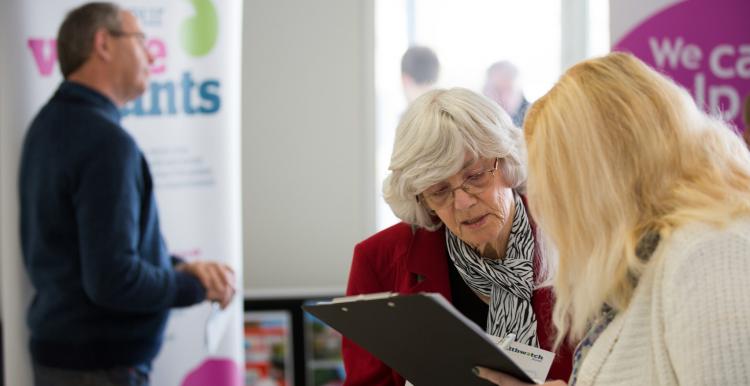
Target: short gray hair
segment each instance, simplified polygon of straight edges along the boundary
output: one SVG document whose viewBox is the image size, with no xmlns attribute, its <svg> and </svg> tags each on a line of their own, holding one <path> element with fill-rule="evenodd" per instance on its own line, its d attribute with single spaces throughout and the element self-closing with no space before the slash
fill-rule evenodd
<svg viewBox="0 0 750 386">
<path fill-rule="evenodd" d="M 65 79 L 84 64 L 91 54 L 95 33 L 102 27 L 114 33 L 121 29 L 121 19 L 120 14 L 122 10 L 117 4 L 106 2 L 96 2 L 85 4 L 70 11 L 63 22 L 58 32 L 57 43 L 57 49 L 61 73 Z"/>
<path fill-rule="evenodd" d="M 413 79 L 416 84 L 423 85 L 431 85 L 437 82 L 440 69 L 440 64 L 436 54 L 433 50 L 425 46 L 410 46 L 403 55 L 401 61 L 401 73 L 407 75 Z"/>
<path fill-rule="evenodd" d="M 474 92 L 463 88 L 433 90 L 422 95 L 412 103 L 402 118 L 397 129 L 388 175 L 383 184 L 384 197 L 396 216 L 407 223 L 434 230 L 440 226 L 440 221 L 428 211 L 427 207 L 417 200 L 417 196 L 431 186 L 461 171 L 467 151 L 475 158 L 500 158 L 500 170 L 505 180 L 513 189 L 524 192 L 527 172 L 522 131 L 514 126 L 509 116 L 493 102 Z"/>
</svg>

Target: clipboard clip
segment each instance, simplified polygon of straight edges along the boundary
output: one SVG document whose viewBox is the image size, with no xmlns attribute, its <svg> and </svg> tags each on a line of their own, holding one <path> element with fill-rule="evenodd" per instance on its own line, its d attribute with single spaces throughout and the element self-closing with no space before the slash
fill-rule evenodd
<svg viewBox="0 0 750 386">
<path fill-rule="evenodd" d="M 398 296 L 400 294 L 393 292 L 381 292 L 377 293 L 364 294 L 342 297 L 338 297 L 333 299 L 329 302 L 321 302 L 317 304 L 332 304 L 352 302 L 356 301 L 371 300 L 382 299 L 390 297 Z"/>
</svg>

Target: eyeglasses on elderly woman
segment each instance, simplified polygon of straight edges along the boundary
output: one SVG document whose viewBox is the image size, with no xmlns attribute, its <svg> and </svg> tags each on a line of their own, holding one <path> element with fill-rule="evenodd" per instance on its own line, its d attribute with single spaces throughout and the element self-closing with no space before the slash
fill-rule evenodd
<svg viewBox="0 0 750 386">
<path fill-rule="evenodd" d="M 495 158 L 493 168 L 469 174 L 460 185 L 456 187 L 452 187 L 446 183 L 439 183 L 424 191 L 421 195 L 430 207 L 435 210 L 441 209 L 453 203 L 455 196 L 455 191 L 459 189 L 471 195 L 476 195 L 485 191 L 491 184 L 496 171 L 499 165 L 499 158 Z M 417 201 L 421 200 L 419 195 L 416 196 Z"/>
</svg>

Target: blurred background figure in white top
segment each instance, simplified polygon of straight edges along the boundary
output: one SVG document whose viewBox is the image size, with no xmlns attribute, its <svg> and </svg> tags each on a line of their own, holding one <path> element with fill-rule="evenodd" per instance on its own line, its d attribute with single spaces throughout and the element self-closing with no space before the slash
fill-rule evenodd
<svg viewBox="0 0 750 386">
<path fill-rule="evenodd" d="M 483 90 L 484 95 L 494 101 L 504 109 L 511 117 L 514 124 L 518 127 L 522 126 L 526 111 L 530 103 L 528 102 L 523 93 L 520 82 L 518 69 L 514 64 L 509 61 L 499 61 L 494 63 L 487 69 L 486 78 Z"/>
</svg>

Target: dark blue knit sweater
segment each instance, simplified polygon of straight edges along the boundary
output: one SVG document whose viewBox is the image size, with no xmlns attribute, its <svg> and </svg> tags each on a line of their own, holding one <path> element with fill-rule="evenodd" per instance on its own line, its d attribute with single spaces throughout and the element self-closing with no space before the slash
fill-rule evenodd
<svg viewBox="0 0 750 386">
<path fill-rule="evenodd" d="M 161 235 L 151 176 L 145 158 L 131 136 L 120 127 L 120 114 L 116 106 L 105 96 L 80 84 L 65 81 L 33 120 L 24 141 L 20 172 L 21 231 L 24 262 L 36 292 L 29 310 L 27 321 L 31 331 L 30 349 L 34 361 L 42 365 L 72 369 L 99 369 L 117 366 L 146 366 L 158 353 L 170 308 L 194 304 L 205 299 L 205 290 L 194 276 L 174 270 Z"/>
</svg>

